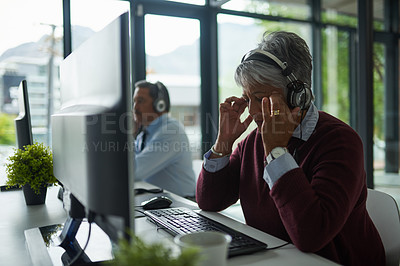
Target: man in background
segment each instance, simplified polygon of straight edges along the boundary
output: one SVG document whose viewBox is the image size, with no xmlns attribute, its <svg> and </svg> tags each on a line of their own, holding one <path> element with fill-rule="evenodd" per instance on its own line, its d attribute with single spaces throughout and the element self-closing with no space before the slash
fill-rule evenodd
<svg viewBox="0 0 400 266">
<path fill-rule="evenodd" d="M 170 100 L 167 88 L 160 82 L 152 83 L 145 80 L 136 82 L 135 86 L 133 100 L 133 112 L 136 130 L 135 137 L 135 180 L 147 182 L 189 199 L 194 199 L 196 179 L 192 167 L 192 157 L 188 138 L 181 123 L 168 115 L 170 108 Z"/>
</svg>

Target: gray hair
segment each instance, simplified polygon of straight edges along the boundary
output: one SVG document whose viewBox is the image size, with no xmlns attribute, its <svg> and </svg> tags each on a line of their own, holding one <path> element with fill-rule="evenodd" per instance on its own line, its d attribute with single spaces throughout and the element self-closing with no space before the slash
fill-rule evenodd
<svg viewBox="0 0 400 266">
<path fill-rule="evenodd" d="M 311 88 L 312 63 L 312 59 L 309 48 L 304 40 L 294 33 L 282 31 L 278 31 L 269 33 L 265 31 L 262 41 L 259 43 L 257 48 L 268 52 L 274 55 L 289 66 L 292 70 L 297 79 L 305 83 L 308 88 Z M 239 86 L 244 87 L 254 86 L 267 84 L 284 90 L 284 94 L 287 95 L 287 89 L 286 87 L 289 82 L 288 78 L 283 75 L 280 67 L 272 62 L 271 64 L 257 60 L 244 60 L 237 68 L 235 74 L 235 81 Z"/>
</svg>

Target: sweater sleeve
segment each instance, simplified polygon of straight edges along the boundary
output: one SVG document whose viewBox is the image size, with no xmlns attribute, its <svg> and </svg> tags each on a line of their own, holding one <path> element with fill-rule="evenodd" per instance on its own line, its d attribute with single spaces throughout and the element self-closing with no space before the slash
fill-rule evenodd
<svg viewBox="0 0 400 266">
<path fill-rule="evenodd" d="M 345 129 L 341 128 L 327 133 L 314 144 L 308 152 L 305 161 L 313 162 L 306 174 L 303 169 L 308 167 L 296 168 L 286 173 L 275 183 L 270 192 L 281 217 L 283 223 L 292 241 L 300 250 L 308 252 L 316 252 L 333 240 L 342 229 L 353 210 L 357 207 L 359 196 L 365 184 L 364 159 L 362 142 L 356 133 L 351 129 Z"/>
<path fill-rule="evenodd" d="M 213 173 L 207 171 L 203 168 L 201 171 L 197 182 L 196 197 L 197 202 L 200 208 L 207 211 L 220 211 L 235 203 L 239 198 L 240 162 L 240 148 L 238 147 L 230 156 L 228 165 L 222 169 Z"/>
</svg>

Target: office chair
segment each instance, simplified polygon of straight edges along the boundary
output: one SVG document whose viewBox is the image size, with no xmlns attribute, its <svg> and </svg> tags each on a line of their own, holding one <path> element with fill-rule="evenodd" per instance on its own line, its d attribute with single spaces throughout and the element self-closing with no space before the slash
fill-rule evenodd
<svg viewBox="0 0 400 266">
<path fill-rule="evenodd" d="M 387 194 L 386 193 L 371 189 L 368 189 L 368 194 L 366 203 L 368 212 L 376 227 L 379 233 L 383 243 L 386 255 L 386 265 L 393 265 L 399 266 L 400 256 L 400 220 L 399 211 L 398 207 L 394 198 Z"/>
</svg>

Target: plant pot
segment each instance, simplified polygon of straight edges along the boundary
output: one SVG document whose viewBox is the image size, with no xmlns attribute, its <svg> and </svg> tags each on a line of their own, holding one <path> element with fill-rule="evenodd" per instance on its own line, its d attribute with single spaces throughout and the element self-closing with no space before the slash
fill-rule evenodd
<svg viewBox="0 0 400 266">
<path fill-rule="evenodd" d="M 47 191 L 47 185 L 45 185 L 40 189 L 40 193 L 38 194 L 36 194 L 34 190 L 31 188 L 30 184 L 27 184 L 22 187 L 22 188 L 24 195 L 26 204 L 29 205 L 37 205 L 44 204 L 45 202 Z"/>
</svg>

